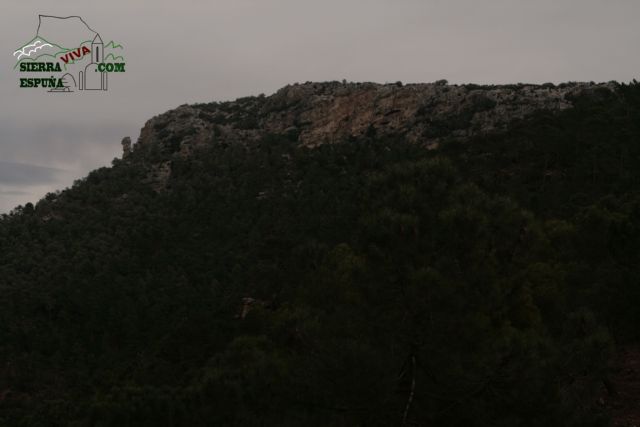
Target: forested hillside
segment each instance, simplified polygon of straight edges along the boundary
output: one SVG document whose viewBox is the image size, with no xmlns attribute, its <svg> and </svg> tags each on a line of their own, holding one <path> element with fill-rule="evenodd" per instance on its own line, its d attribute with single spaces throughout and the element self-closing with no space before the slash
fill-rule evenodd
<svg viewBox="0 0 640 427">
<path fill-rule="evenodd" d="M 612 415 L 599 397 L 615 391 L 613 362 L 619 350 L 640 341 L 640 83 L 573 95 L 572 108 L 539 111 L 510 123 L 507 130 L 451 138 L 463 122 L 439 121 L 438 148 L 427 149 L 401 133 L 370 131 L 335 143 L 302 147 L 297 130 L 264 133 L 249 141 L 203 143 L 185 153 L 178 144 L 143 144 L 111 166 L 94 171 L 71 188 L 18 208 L 0 219 L 0 426 L 608 426 Z M 242 113 L 244 128 L 252 128 L 259 110 Z M 479 114 L 496 105 L 472 104 Z M 211 107 L 197 106 L 205 117 Z"/>
</svg>

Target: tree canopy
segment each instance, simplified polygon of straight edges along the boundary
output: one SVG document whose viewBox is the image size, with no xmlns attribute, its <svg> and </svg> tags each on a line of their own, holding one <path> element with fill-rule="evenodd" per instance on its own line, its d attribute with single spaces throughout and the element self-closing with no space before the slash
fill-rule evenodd
<svg viewBox="0 0 640 427">
<path fill-rule="evenodd" d="M 437 150 L 428 150 L 396 138 L 367 137 L 307 150 L 284 135 L 271 135 L 254 144 L 212 144 L 185 158 L 150 146 L 93 173 L 69 188 L 17 209 L 0 219 L 0 426 L 207 426 L 211 425 L 338 426 L 434 425 L 441 426 L 607 426 L 608 415 L 595 399 L 609 373 L 611 356 L 617 347 L 640 339 L 640 84 L 621 85 L 615 96 L 580 98 L 573 109 L 556 114 L 542 112 L 502 132 L 463 142 L 446 142 Z M 147 179 L 153 164 L 170 161 L 171 173 L 165 191 L 154 191 Z"/>
</svg>

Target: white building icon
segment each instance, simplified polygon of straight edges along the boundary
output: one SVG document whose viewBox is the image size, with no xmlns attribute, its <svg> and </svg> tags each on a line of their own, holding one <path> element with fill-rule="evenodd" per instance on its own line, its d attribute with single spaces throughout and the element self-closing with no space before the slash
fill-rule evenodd
<svg viewBox="0 0 640 427">
<path fill-rule="evenodd" d="M 91 44 L 91 62 L 85 68 L 84 72 L 80 70 L 79 79 L 80 90 L 107 90 L 107 79 L 108 73 L 98 71 L 98 65 L 104 62 L 104 45 L 100 35 L 96 33 L 96 35 Z"/>
</svg>

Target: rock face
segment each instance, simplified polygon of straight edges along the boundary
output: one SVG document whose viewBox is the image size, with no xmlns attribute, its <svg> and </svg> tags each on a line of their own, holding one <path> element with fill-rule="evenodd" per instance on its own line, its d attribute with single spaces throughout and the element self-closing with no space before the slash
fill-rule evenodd
<svg viewBox="0 0 640 427">
<path fill-rule="evenodd" d="M 570 108 L 583 97 L 596 98 L 616 96 L 616 84 L 573 83 L 565 84 L 485 86 L 471 85 L 448 85 L 443 81 L 431 84 L 407 84 L 343 83 L 337 82 L 296 84 L 287 86 L 270 96 L 246 97 L 231 102 L 189 105 L 183 105 L 151 119 L 145 125 L 133 150 L 155 149 L 178 156 L 189 157 L 194 150 L 209 144 L 246 144 L 270 134 L 282 135 L 304 147 L 313 147 L 323 144 L 347 141 L 365 136 L 399 137 L 434 150 L 444 138 L 463 140 L 477 135 L 506 130 L 510 123 L 542 110 L 557 112 Z M 151 166 L 148 181 L 156 191 L 163 191 L 171 174 L 171 161 Z"/>
<path fill-rule="evenodd" d="M 479 134 L 504 130 L 513 120 L 522 119 L 539 110 L 559 111 L 569 108 L 582 96 L 613 96 L 616 91 L 615 83 L 602 84 L 586 83 L 498 86 L 451 85 L 441 82 L 430 84 L 390 84 L 329 82 L 288 85 L 271 96 L 246 97 L 232 102 L 189 105 L 184 105 L 149 120 L 142 130 L 137 145 L 141 147 L 156 144 L 172 152 L 188 155 L 198 146 L 214 143 L 238 143 L 257 140 L 267 134 L 284 134 L 301 145 L 309 147 L 348 140 L 366 135 L 389 136 L 402 136 L 412 142 L 434 148 L 445 138 L 463 139 Z"/>
<path fill-rule="evenodd" d="M 123 150 L 123 159 L 124 159 L 130 156 L 132 149 L 132 144 L 131 139 L 130 137 L 126 137 L 122 139 L 121 143 Z"/>
</svg>

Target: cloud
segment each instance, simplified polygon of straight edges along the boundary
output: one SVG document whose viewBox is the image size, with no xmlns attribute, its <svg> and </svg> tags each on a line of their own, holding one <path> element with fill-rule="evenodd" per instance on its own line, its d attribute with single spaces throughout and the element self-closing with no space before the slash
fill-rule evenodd
<svg viewBox="0 0 640 427">
<path fill-rule="evenodd" d="M 63 173 L 68 172 L 60 169 L 29 164 L 0 161 L 0 184 L 9 185 L 29 186 L 50 183 L 58 180 Z"/>
<path fill-rule="evenodd" d="M 11 190 L 0 190 L 0 196 L 21 196 L 28 195 L 29 193 L 25 191 Z"/>
</svg>

